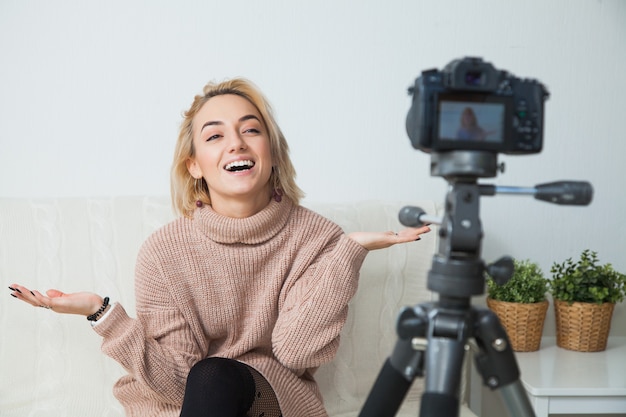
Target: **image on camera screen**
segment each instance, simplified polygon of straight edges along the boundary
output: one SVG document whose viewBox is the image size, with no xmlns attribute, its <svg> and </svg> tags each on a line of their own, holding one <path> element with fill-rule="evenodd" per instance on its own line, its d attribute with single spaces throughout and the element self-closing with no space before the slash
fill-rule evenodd
<svg viewBox="0 0 626 417">
<path fill-rule="evenodd" d="M 505 105 L 501 103 L 492 103 L 461 101 L 449 101 L 443 100 L 439 102 L 439 122 L 438 131 L 440 140 L 451 141 L 465 141 L 502 143 L 504 138 L 503 130 L 505 113 Z"/>
</svg>

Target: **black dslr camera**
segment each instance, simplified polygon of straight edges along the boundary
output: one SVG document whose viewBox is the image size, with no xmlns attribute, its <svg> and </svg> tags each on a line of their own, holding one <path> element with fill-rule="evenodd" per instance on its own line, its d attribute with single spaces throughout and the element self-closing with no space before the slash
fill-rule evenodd
<svg viewBox="0 0 626 417">
<path fill-rule="evenodd" d="M 516 78 L 506 71 L 499 71 L 492 64 L 474 56 L 452 61 L 441 71 L 435 69 L 423 71 L 408 92 L 413 95 L 412 105 L 407 116 L 406 127 L 413 147 L 428 153 L 455 150 L 473 150 L 499 152 L 509 154 L 527 154 L 538 153 L 542 150 L 543 136 L 544 102 L 550 95 L 545 87 L 537 80 Z"/>
</svg>

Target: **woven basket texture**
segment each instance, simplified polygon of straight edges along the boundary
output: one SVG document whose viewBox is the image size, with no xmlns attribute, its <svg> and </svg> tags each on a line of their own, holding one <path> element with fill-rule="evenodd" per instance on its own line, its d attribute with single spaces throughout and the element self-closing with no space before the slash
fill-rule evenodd
<svg viewBox="0 0 626 417">
<path fill-rule="evenodd" d="M 589 303 L 575 302 L 570 305 L 566 301 L 555 300 L 555 313 L 557 333 L 557 346 L 570 350 L 585 352 L 593 352 L 604 351 L 606 348 L 614 307 L 614 303 L 605 303 L 601 304 Z"/>
<path fill-rule="evenodd" d="M 500 301 L 487 298 L 487 306 L 497 315 L 509 338 L 513 350 L 519 352 L 530 352 L 539 350 L 546 314 L 549 304 L 547 300 L 536 303 L 517 303 Z"/>
</svg>

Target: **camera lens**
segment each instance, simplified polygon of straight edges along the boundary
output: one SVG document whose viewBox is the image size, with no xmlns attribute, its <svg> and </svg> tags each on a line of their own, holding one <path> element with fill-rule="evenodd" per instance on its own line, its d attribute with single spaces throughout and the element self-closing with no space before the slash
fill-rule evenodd
<svg viewBox="0 0 626 417">
<path fill-rule="evenodd" d="M 478 71 L 468 71 L 465 75 L 465 81 L 466 85 L 474 86 L 478 86 L 483 84 L 483 73 Z"/>
</svg>

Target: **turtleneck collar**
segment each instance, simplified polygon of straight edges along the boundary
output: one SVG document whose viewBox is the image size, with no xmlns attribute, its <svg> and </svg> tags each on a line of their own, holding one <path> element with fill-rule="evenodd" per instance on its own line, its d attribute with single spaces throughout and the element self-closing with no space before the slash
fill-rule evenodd
<svg viewBox="0 0 626 417">
<path fill-rule="evenodd" d="M 289 199 L 283 198 L 279 204 L 273 198 L 268 205 L 255 215 L 245 218 L 233 218 L 221 215 L 215 212 L 209 204 L 195 209 L 193 219 L 194 226 L 210 239 L 218 243 L 229 244 L 239 243 L 248 244 L 258 244 L 273 238 L 286 225 L 294 205 Z"/>
</svg>

